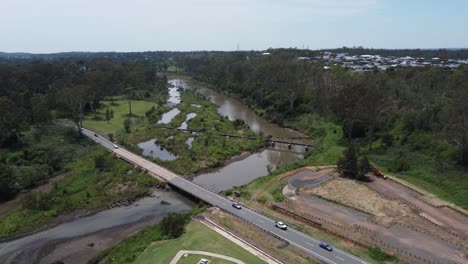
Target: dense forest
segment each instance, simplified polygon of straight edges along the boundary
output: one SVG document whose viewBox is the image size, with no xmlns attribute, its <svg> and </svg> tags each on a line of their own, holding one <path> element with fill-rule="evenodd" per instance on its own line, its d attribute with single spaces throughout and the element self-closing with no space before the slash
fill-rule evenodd
<svg viewBox="0 0 468 264">
<path fill-rule="evenodd" d="M 0 200 L 10 198 L 23 189 L 31 187 L 63 170 L 65 164 L 80 156 L 89 143 L 84 139 L 80 139 L 81 128 L 71 134 L 66 130 L 51 126 L 53 120 L 59 118 L 69 118 L 80 128 L 84 114 L 95 114 L 104 99 L 111 100 L 118 98 L 127 100 L 130 108 L 132 100 L 152 97 L 161 89 L 165 89 L 167 80 L 165 78 L 156 76 L 154 67 L 148 63 L 130 60 L 124 63 L 113 61 L 108 59 L 90 58 L 67 58 L 62 60 L 46 61 L 31 60 L 27 61 L 18 61 L 0 64 Z"/>
<path fill-rule="evenodd" d="M 432 136 L 424 139 L 438 144 L 453 161 L 460 165 L 468 166 L 468 67 L 455 71 L 429 67 L 421 69 L 402 68 L 386 71 L 355 72 L 338 67 L 326 71 L 320 63 L 295 60 L 286 56 L 251 56 L 247 57 L 242 54 L 231 53 L 222 55 L 204 54 L 192 54 L 178 59 L 180 66 L 185 72 L 226 92 L 235 95 L 270 120 L 282 124 L 284 120 L 307 114 L 314 114 L 341 124 L 345 133 L 349 139 L 367 138 L 369 149 L 378 138 L 388 145 L 420 132 L 427 132 Z M 390 132 L 396 129 L 402 131 L 396 139 Z"/>
</svg>

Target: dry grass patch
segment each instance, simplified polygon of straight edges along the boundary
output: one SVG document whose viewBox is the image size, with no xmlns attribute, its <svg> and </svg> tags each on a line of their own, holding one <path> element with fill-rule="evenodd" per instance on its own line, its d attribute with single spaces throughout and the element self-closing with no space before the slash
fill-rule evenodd
<svg viewBox="0 0 468 264">
<path fill-rule="evenodd" d="M 321 197 L 357 209 L 375 216 L 375 220 L 383 224 L 388 224 L 398 218 L 411 215 L 413 214 L 410 208 L 405 204 L 396 201 L 388 200 L 364 184 L 352 180 L 340 178 L 336 178 L 326 183 L 311 189 L 305 189 L 303 192 Z"/>
</svg>

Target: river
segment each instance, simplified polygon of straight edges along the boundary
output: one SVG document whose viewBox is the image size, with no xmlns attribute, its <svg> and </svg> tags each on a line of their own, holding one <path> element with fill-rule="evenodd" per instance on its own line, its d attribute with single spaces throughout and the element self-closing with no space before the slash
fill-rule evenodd
<svg viewBox="0 0 468 264">
<path fill-rule="evenodd" d="M 238 186 L 244 185 L 257 178 L 268 174 L 268 168 L 273 169 L 279 166 L 290 164 L 303 157 L 304 150 L 304 146 L 292 146 L 290 150 L 287 145 L 281 144 L 276 144 L 275 148 L 269 148 L 249 156 L 247 158 L 231 163 L 224 167 L 196 176 L 192 181 L 212 191 L 218 192 Z M 194 90 L 209 98 L 211 102 L 218 106 L 218 113 L 223 116 L 227 116 L 232 121 L 237 119 L 242 120 L 256 133 L 263 133 L 264 136 L 271 135 L 273 139 L 288 141 L 307 144 L 311 144 L 311 141 L 299 132 L 281 127 L 266 120 L 259 116 L 253 111 L 239 101 L 235 99 L 203 86 L 196 85 L 190 80 L 178 78 L 168 80 L 170 84 L 177 88 L 182 89 Z"/>
<path fill-rule="evenodd" d="M 57 259 L 66 260 L 66 263 L 80 263 L 85 262 L 103 250 L 117 243 L 133 232 L 143 227 L 154 223 L 170 212 L 178 212 L 190 209 L 193 203 L 177 193 L 171 192 L 155 191 L 153 197 L 146 197 L 131 205 L 107 210 L 89 216 L 76 219 L 49 229 L 8 242 L 0 243 L 0 263 L 50 263 Z M 292 163 L 303 156 L 303 147 L 293 147 L 289 150 L 287 146 L 278 144 L 273 148 L 266 149 L 240 160 L 233 162 L 226 166 L 197 176 L 192 180 L 196 183 L 217 192 L 245 184 L 256 178 L 266 175 L 269 168 L 273 169 L 278 166 Z M 270 135 L 274 138 L 303 143 L 311 143 L 302 134 L 273 124 L 258 116 L 239 101 L 202 86 L 195 85 L 188 80 L 180 79 L 171 79 L 170 83 L 174 86 L 170 88 L 168 104 L 175 108 L 180 101 L 180 93 L 177 89 L 193 89 L 209 98 L 214 104 L 218 105 L 218 112 L 232 120 L 241 119 L 255 132 Z M 171 116 L 165 116 L 171 119 L 176 110 L 171 110 Z M 170 205 L 161 204 L 162 200 L 168 201 Z M 192 140 L 188 140 L 187 144 L 191 144 Z M 93 246 L 89 246 L 92 242 Z"/>
</svg>

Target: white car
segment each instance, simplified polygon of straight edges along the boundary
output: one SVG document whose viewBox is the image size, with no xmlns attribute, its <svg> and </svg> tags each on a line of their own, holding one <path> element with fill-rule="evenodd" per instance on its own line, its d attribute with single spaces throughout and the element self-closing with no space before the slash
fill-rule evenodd
<svg viewBox="0 0 468 264">
<path fill-rule="evenodd" d="M 116 144 L 113 145 L 114 149 L 118 149 L 120 147 Z"/>
<path fill-rule="evenodd" d="M 275 225 L 276 227 L 281 229 L 283 230 L 287 230 L 287 225 L 282 222 L 278 221 L 275 223 Z"/>
</svg>

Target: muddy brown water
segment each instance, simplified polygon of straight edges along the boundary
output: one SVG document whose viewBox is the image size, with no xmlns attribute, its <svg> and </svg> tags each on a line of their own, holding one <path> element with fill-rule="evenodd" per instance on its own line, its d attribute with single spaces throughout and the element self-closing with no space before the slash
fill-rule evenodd
<svg viewBox="0 0 468 264">
<path fill-rule="evenodd" d="M 269 169 L 274 169 L 279 166 L 290 164 L 302 158 L 304 153 L 304 147 L 293 145 L 290 150 L 287 145 L 281 144 L 276 144 L 274 148 L 269 148 L 253 154 L 244 159 L 233 162 L 226 166 L 198 176 L 193 179 L 194 182 L 213 191 L 217 192 L 246 184 L 259 177 L 267 175 Z M 237 119 L 242 120 L 249 126 L 251 130 L 258 134 L 271 135 L 273 139 L 298 143 L 311 144 L 311 141 L 302 134 L 296 131 L 278 126 L 265 120 L 239 101 L 235 99 L 203 86 L 196 85 L 188 79 L 169 79 L 169 81 L 173 86 L 182 89 L 193 90 L 209 98 L 211 102 L 218 106 L 217 110 L 220 115 L 226 116 L 232 121 Z"/>
</svg>

